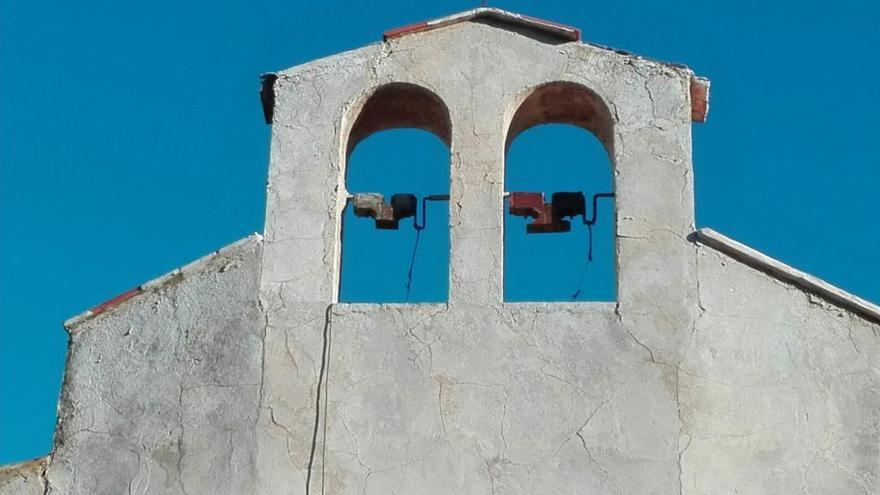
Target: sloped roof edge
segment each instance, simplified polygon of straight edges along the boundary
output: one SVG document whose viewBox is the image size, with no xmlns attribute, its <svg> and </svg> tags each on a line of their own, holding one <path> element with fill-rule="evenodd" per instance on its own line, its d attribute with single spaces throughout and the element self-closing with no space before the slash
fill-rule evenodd
<svg viewBox="0 0 880 495">
<path fill-rule="evenodd" d="M 45 470 L 49 460 L 49 456 L 42 456 L 37 458 L 10 464 L 0 464 L 0 491 L 5 492 L 4 487 L 8 487 L 10 482 L 19 479 L 29 480 L 30 479 L 38 479 L 44 489 L 46 484 L 45 475 Z"/>
<path fill-rule="evenodd" d="M 880 307 L 874 304 L 849 293 L 818 278 L 790 266 L 719 233 L 709 228 L 701 228 L 696 233 L 697 242 L 717 250 L 745 264 L 820 297 L 834 304 L 880 324 Z"/>
<path fill-rule="evenodd" d="M 581 41 L 581 31 L 577 28 L 554 22 L 514 13 L 500 9 L 487 7 L 481 7 L 475 9 L 435 19 L 388 30 L 382 34 L 385 41 L 414 33 L 427 31 L 446 26 L 478 19 L 490 19 L 514 25 L 527 27 L 545 32 L 566 41 Z"/>
<path fill-rule="evenodd" d="M 258 232 L 239 240 L 183 266 L 122 293 L 84 312 L 65 321 L 63 325 L 72 335 L 80 324 L 134 297 L 145 293 L 149 293 L 170 284 L 193 276 L 208 271 L 211 266 L 217 266 L 216 261 L 233 258 L 252 251 L 262 243 L 263 238 Z"/>
</svg>

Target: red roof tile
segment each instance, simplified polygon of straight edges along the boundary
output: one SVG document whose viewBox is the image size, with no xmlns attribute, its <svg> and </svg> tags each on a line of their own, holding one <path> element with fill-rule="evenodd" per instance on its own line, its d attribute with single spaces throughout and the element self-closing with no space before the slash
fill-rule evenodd
<svg viewBox="0 0 880 495">
<path fill-rule="evenodd" d="M 426 31 L 463 22 L 485 19 L 490 19 L 500 23 L 531 28 L 554 36 L 564 41 L 580 41 L 582 32 L 577 28 L 557 23 L 493 8 L 483 7 L 445 17 L 392 29 L 384 32 L 383 40 L 388 40 L 398 38 L 409 34 Z"/>
</svg>

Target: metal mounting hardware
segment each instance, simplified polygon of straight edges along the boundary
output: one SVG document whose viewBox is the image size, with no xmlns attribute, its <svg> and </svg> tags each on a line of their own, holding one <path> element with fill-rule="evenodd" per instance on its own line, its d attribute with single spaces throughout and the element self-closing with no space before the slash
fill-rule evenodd
<svg viewBox="0 0 880 495">
<path fill-rule="evenodd" d="M 570 223 L 565 218 L 582 217 L 584 225 L 591 226 L 597 222 L 597 204 L 599 198 L 613 198 L 615 193 L 598 193 L 593 195 L 592 204 L 591 219 L 587 219 L 587 214 L 585 196 L 581 191 L 575 192 L 552 192 L 550 203 L 544 203 L 544 194 L 539 192 L 512 192 L 507 195 L 509 199 L 509 211 L 511 215 L 534 218 L 532 222 L 527 225 L 527 233 L 554 233 L 570 231 Z"/>
<path fill-rule="evenodd" d="M 422 198 L 421 224 L 418 223 L 416 215 L 413 215 L 413 226 L 416 231 L 423 230 L 426 226 L 426 203 L 429 201 L 448 201 L 451 197 L 447 194 L 437 194 L 433 195 L 428 195 Z"/>
<path fill-rule="evenodd" d="M 534 220 L 526 226 L 527 233 L 551 233 L 566 232 L 570 231 L 570 222 L 561 219 L 555 210 L 553 204 L 544 202 L 544 194 L 540 192 L 512 192 L 509 196 L 509 211 L 511 215 L 534 218 Z"/>
<path fill-rule="evenodd" d="M 355 216 L 374 218 L 376 229 L 391 230 L 398 230 L 400 219 L 416 216 L 417 200 L 414 194 L 393 194 L 390 203 L 386 203 L 383 195 L 378 193 L 359 193 L 354 195 L 352 200 Z"/>
<path fill-rule="evenodd" d="M 560 218 L 580 216 L 584 215 L 586 210 L 585 203 L 585 198 L 583 192 L 554 192 L 551 196 L 551 203 L 555 212 Z"/>
<path fill-rule="evenodd" d="M 616 194 L 612 193 L 595 193 L 592 198 L 592 206 L 591 217 L 588 221 L 585 210 L 582 214 L 583 222 L 586 225 L 590 226 L 594 225 L 597 221 L 598 199 L 603 198 L 614 198 Z"/>
</svg>

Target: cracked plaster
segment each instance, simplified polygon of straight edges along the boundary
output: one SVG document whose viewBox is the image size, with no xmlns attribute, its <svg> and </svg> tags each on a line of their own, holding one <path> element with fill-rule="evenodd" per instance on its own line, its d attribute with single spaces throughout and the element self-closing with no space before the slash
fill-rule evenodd
<svg viewBox="0 0 880 495">
<path fill-rule="evenodd" d="M 466 22 L 328 57 L 278 74 L 264 240 L 251 240 L 164 280 L 108 312 L 75 320 L 54 451 L 44 465 L 0 471 L 0 493 L 252 493 L 256 494 L 519 493 L 697 494 L 708 493 L 878 493 L 880 469 L 879 325 L 693 240 L 693 175 L 690 150 L 690 71 L 582 43 L 546 44 L 494 25 Z M 616 192 L 618 299 L 616 303 L 502 303 L 503 159 L 507 128 L 518 106 L 535 86 L 549 81 L 570 81 L 589 87 L 606 103 L 613 122 L 611 152 Z M 417 84 L 441 97 L 451 117 L 450 292 L 447 304 L 336 304 L 342 213 L 348 193 L 344 184 L 347 132 L 370 91 L 390 81 Z"/>
</svg>

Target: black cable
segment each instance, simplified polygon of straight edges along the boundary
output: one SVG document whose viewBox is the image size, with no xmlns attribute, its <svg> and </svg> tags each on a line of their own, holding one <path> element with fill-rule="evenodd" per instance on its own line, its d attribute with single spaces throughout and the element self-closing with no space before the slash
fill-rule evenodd
<svg viewBox="0 0 880 495">
<path fill-rule="evenodd" d="M 417 222 L 418 212 L 413 216 L 413 226 L 418 232 L 426 227 L 426 201 L 448 201 L 451 197 L 447 194 L 438 194 L 436 195 L 428 195 L 422 198 L 422 220 L 421 225 Z"/>
<path fill-rule="evenodd" d="M 588 262 L 593 261 L 593 224 L 587 224 L 588 232 L 588 256 L 587 258 Z"/>
<path fill-rule="evenodd" d="M 449 201 L 449 194 L 441 194 L 439 195 L 428 195 L 422 198 L 421 216 L 422 216 L 421 224 L 418 223 L 418 210 L 413 216 L 413 227 L 416 232 L 415 240 L 412 251 L 410 263 L 407 275 L 405 303 L 409 301 L 414 271 L 415 262 L 420 239 L 421 231 L 426 228 L 426 207 L 427 201 Z"/>
<path fill-rule="evenodd" d="M 585 262 L 583 267 L 581 273 L 578 285 L 576 290 L 571 296 L 571 300 L 575 300 L 581 295 L 582 291 L 583 284 L 585 280 L 586 272 L 590 263 Z"/>
<path fill-rule="evenodd" d="M 325 374 L 326 378 L 324 386 L 325 391 L 324 396 L 323 428 L 322 439 L 322 457 L 321 472 L 322 476 L 321 483 L 321 494 L 325 495 L 326 465 L 327 433 L 327 422 L 329 395 L 329 379 L 331 362 L 330 357 L 332 342 L 332 328 L 330 324 L 331 314 L 329 310 L 326 316 L 327 327 L 326 350 L 327 358 Z"/>
<path fill-rule="evenodd" d="M 412 285 L 414 266 L 418 247 L 420 239 L 421 232 L 424 228 L 424 226 L 420 227 L 416 226 L 416 234 L 411 256 L 407 277 L 405 302 L 409 302 L 409 299 Z"/>
<path fill-rule="evenodd" d="M 584 225 L 591 225 L 595 224 L 597 220 L 598 200 L 600 198 L 614 198 L 616 193 L 598 193 L 593 195 L 592 200 L 592 206 L 591 219 L 587 221 L 586 214 L 585 210 L 582 216 Z"/>
<path fill-rule="evenodd" d="M 317 440 L 319 431 L 321 424 L 321 392 L 324 381 L 325 371 L 329 371 L 329 360 L 331 325 L 331 313 L 333 304 L 329 304 L 325 311 L 325 319 L 323 333 L 323 341 L 321 362 L 316 393 L 316 398 L 315 419 L 310 452 L 307 470 L 306 484 L 305 491 L 306 495 L 311 495 L 310 487 L 317 446 Z M 323 492 L 325 456 L 326 449 L 326 406 L 327 400 L 325 396 L 324 427 L 324 444 L 322 447 L 322 490 Z"/>
<path fill-rule="evenodd" d="M 589 263 L 593 261 L 593 226 L 597 223 L 598 199 L 603 198 L 613 198 L 615 193 L 598 193 L 593 195 L 592 200 L 592 205 L 591 218 L 587 221 L 586 210 L 582 215 L 583 223 L 587 226 L 588 234 L 588 247 L 587 258 L 584 264 L 576 291 L 570 296 L 573 300 L 578 298 L 581 294 Z"/>
<path fill-rule="evenodd" d="M 581 294 L 586 275 L 589 265 L 593 260 L 593 234 L 592 230 L 593 224 L 589 223 L 587 224 L 588 234 L 588 244 L 589 246 L 587 259 L 584 263 L 580 276 L 576 291 L 571 295 L 571 299 L 574 300 L 578 298 Z"/>
</svg>

